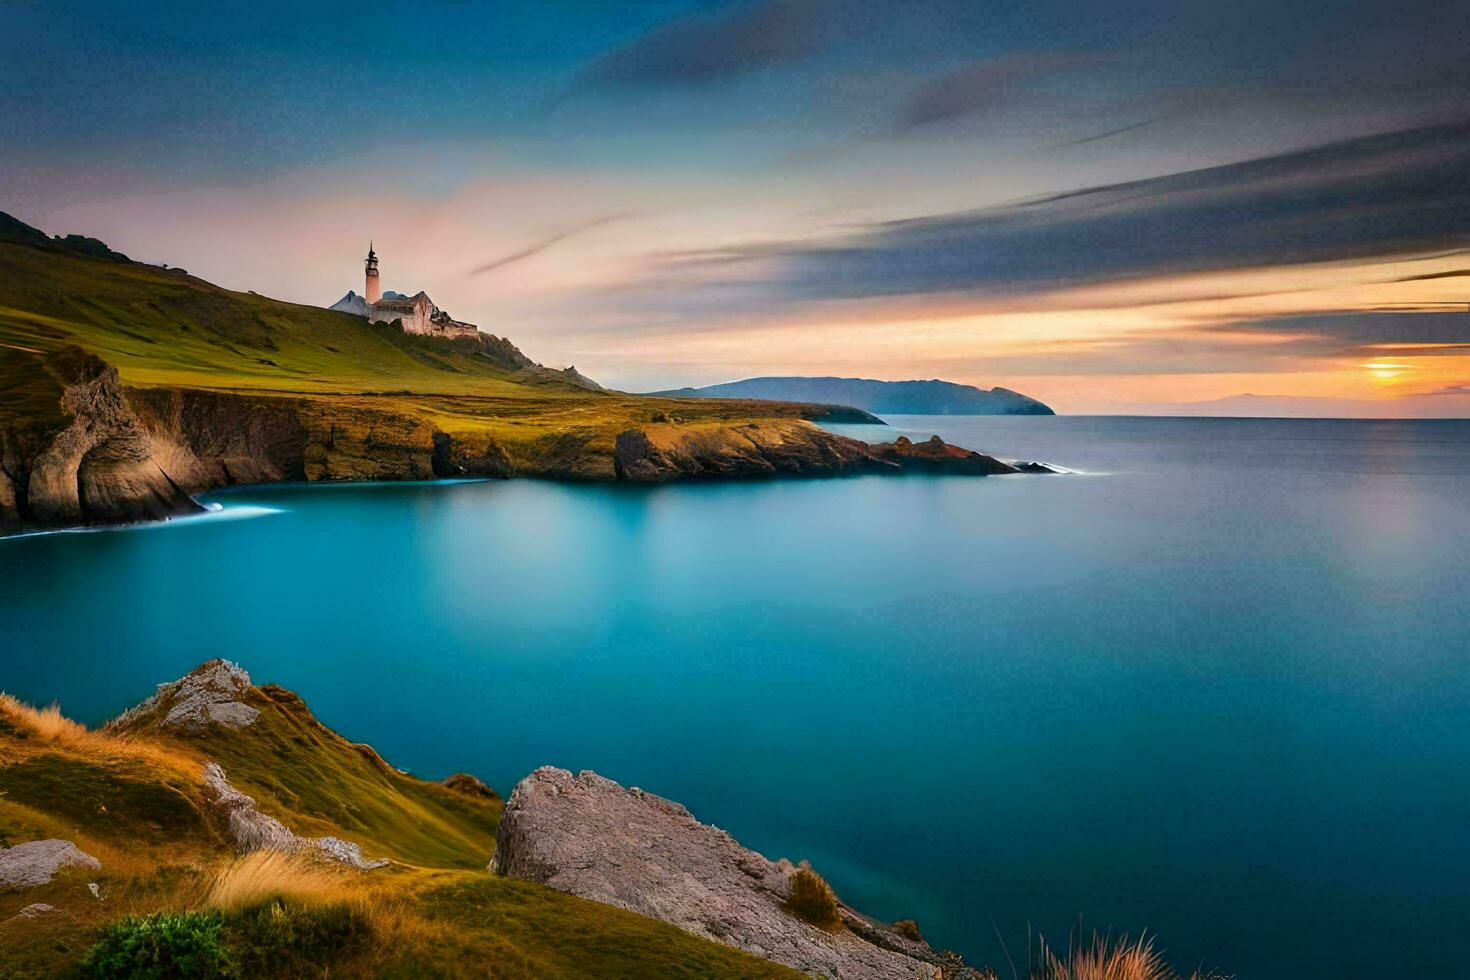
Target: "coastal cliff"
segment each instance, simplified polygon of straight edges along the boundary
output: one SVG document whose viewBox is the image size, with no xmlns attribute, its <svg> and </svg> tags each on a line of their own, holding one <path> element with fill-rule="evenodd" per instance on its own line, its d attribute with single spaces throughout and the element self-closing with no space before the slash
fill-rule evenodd
<svg viewBox="0 0 1470 980">
<path fill-rule="evenodd" d="M 1020 472 L 1014 465 L 939 442 L 873 445 L 829 432 L 801 419 L 675 421 L 662 411 L 648 413 L 649 422 L 612 433 L 607 430 L 575 425 L 526 443 L 446 430 L 414 412 L 396 412 L 372 396 L 292 397 L 169 388 L 131 388 L 122 384 L 116 368 L 79 349 L 67 347 L 51 355 L 32 354 L 29 395 L 48 409 L 0 426 L 0 530 L 127 523 L 173 517 L 203 510 L 192 495 L 223 486 L 308 480 L 406 480 L 451 477 L 538 477 L 646 482 L 920 471 L 980 475 Z"/>
</svg>

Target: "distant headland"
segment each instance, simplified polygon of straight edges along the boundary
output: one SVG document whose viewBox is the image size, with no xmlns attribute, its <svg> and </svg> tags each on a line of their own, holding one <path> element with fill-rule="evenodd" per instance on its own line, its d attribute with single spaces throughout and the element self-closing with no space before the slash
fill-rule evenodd
<svg viewBox="0 0 1470 980">
<path fill-rule="evenodd" d="M 937 415 L 1055 415 L 1050 407 L 1032 397 L 1001 387 L 986 389 L 940 380 L 886 381 L 855 378 L 797 377 L 762 377 L 698 388 L 684 388 L 649 393 L 661 397 L 764 399 L 791 402 L 841 404 L 881 415 L 929 414 Z"/>
</svg>

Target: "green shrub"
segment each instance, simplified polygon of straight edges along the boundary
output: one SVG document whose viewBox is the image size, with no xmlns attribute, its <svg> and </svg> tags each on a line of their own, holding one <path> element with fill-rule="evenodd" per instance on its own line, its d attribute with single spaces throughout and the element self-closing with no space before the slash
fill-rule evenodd
<svg viewBox="0 0 1470 980">
<path fill-rule="evenodd" d="M 808 867 L 801 867 L 793 877 L 791 891 L 786 907 L 791 914 L 807 923 L 829 932 L 839 932 L 843 926 L 835 895 L 830 887 L 822 877 Z"/>
<path fill-rule="evenodd" d="M 105 927 L 102 940 L 87 953 L 81 968 L 84 975 L 101 978 L 139 978 L 145 980 L 160 978 L 221 978 L 235 975 L 235 969 L 223 939 L 224 923 L 220 913 L 183 912 L 172 914 L 163 913 L 146 916 L 128 916 Z"/>
<path fill-rule="evenodd" d="M 244 976 L 299 975 L 315 965 L 336 961 L 362 951 L 369 943 L 374 930 L 368 914 L 356 904 L 341 902 L 321 905 L 293 903 L 278 899 L 234 913 L 227 923 L 236 958 Z"/>
<path fill-rule="evenodd" d="M 893 931 L 906 938 L 916 942 L 924 942 L 923 937 L 915 920 L 909 919 L 904 919 L 893 923 Z"/>
<path fill-rule="evenodd" d="M 374 930 L 368 913 L 354 903 L 300 904 L 277 899 L 235 912 L 189 912 L 126 917 L 106 927 L 101 941 L 89 951 L 82 964 L 83 976 L 102 978 L 136 978 L 154 980 L 280 976 L 299 976 L 319 971 L 321 966 L 350 957 L 368 947 Z"/>
</svg>

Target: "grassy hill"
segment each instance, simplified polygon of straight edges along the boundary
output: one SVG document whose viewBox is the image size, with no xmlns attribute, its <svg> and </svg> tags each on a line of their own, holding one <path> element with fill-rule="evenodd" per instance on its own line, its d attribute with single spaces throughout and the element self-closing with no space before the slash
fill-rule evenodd
<svg viewBox="0 0 1470 980">
<path fill-rule="evenodd" d="M 113 951 L 152 938 L 177 950 L 215 942 L 234 970 L 199 971 L 199 976 L 429 976 L 580 977 L 587 976 L 796 977 L 791 971 L 631 913 L 486 872 L 503 804 L 497 795 L 467 777 L 434 784 L 397 771 L 365 746 L 353 744 L 319 724 L 294 693 L 269 686 L 250 688 L 244 702 L 259 712 L 253 724 L 234 732 L 214 726 L 191 735 L 147 717 L 95 731 L 0 695 L 0 848 L 46 838 L 68 839 L 101 862 L 101 869 L 65 868 L 48 885 L 0 892 L 0 976 L 132 975 L 107 969 L 95 947 Z M 240 856 L 230 842 L 225 816 L 207 795 L 200 774 L 207 760 L 215 762 L 267 813 L 301 835 L 336 835 L 394 863 L 373 871 L 357 871 L 320 860 L 273 851 Z M 43 914 L 20 914 L 39 903 L 53 907 Z"/>
<path fill-rule="evenodd" d="M 587 395 L 570 384 L 538 379 L 518 369 L 510 345 L 490 339 L 483 345 L 409 336 L 387 324 L 370 324 L 359 317 L 227 290 L 174 270 L 0 241 L 0 343 L 14 350 L 42 352 L 78 345 L 117 367 L 125 384 L 293 394 L 339 394 L 390 390 L 425 395 L 464 395 L 544 399 Z"/>
<path fill-rule="evenodd" d="M 48 247 L 13 233 L 0 238 L 0 356 L 10 364 L 8 389 L 30 362 L 15 355 L 44 354 L 76 345 L 116 367 L 124 385 L 145 388 L 185 388 L 284 396 L 374 396 L 381 408 L 420 417 L 462 432 L 498 435 L 515 445 L 546 431 L 578 427 L 609 434 L 654 412 L 644 398 L 588 390 L 534 365 L 507 341 L 486 335 L 482 342 L 410 336 L 390 324 L 374 324 L 352 315 L 227 290 L 175 270 Z M 692 400 L 675 410 L 691 419 L 792 418 L 812 414 L 809 409 L 772 405 L 709 406 Z"/>
<path fill-rule="evenodd" d="M 808 470 L 831 470 L 832 442 L 798 420 L 877 421 L 855 409 L 769 402 L 652 399 L 602 390 L 569 371 L 543 369 L 503 338 L 448 339 L 405 335 L 397 325 L 224 289 L 176 270 L 133 262 L 92 238 L 55 239 L 0 213 L 0 527 L 136 519 L 179 512 L 187 495 L 221 484 L 283 479 L 407 479 L 460 474 L 613 480 L 621 475 L 614 460 L 619 435 L 665 425 L 661 445 L 696 475 L 756 475 L 772 471 L 771 446 L 795 447 Z M 754 448 L 743 432 L 766 425 Z M 77 408 L 106 416 L 75 422 Z M 67 485 L 92 483 L 55 500 Z"/>
</svg>

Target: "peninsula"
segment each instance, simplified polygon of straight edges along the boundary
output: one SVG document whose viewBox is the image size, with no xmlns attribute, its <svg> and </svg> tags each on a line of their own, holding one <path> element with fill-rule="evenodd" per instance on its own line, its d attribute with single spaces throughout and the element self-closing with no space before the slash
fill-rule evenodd
<svg viewBox="0 0 1470 980">
<path fill-rule="evenodd" d="M 741 478 L 923 471 L 983 475 L 1038 470 L 936 442 L 871 444 L 825 431 L 814 421 L 880 422 L 862 409 L 796 402 L 652 398 L 604 390 L 572 368 L 551 369 L 534 362 L 509 341 L 448 317 L 422 293 L 406 299 L 381 297 L 361 309 L 327 310 L 219 288 L 179 269 L 136 262 L 93 238 L 49 236 L 0 213 L 0 531 L 156 520 L 201 509 L 192 495 L 226 485 L 274 482 L 529 476 L 560 479 L 657 482 L 693 478 Z M 368 256 L 368 282 L 376 282 L 376 255 Z"/>
</svg>

